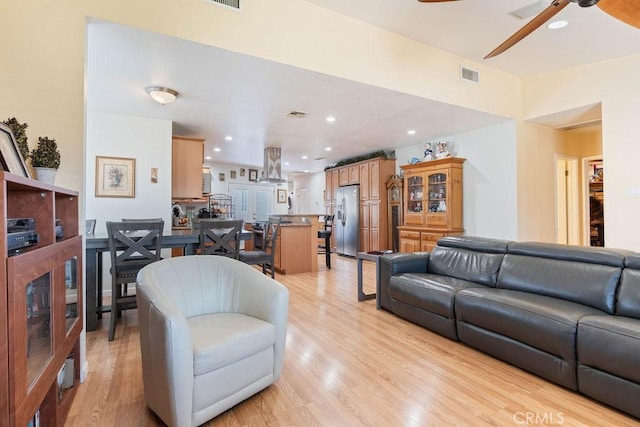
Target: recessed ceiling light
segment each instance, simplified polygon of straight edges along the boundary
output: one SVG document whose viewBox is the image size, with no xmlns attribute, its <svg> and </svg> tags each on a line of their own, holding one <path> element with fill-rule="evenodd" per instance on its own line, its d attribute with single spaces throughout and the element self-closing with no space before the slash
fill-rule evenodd
<svg viewBox="0 0 640 427">
<path fill-rule="evenodd" d="M 331 147 L 327 147 L 326 146 L 325 151 L 330 151 L 333 149 Z"/>
<path fill-rule="evenodd" d="M 308 156 L 304 155 L 303 154 L 302 159 L 306 159 L 304 160 L 308 159 Z"/>
<path fill-rule="evenodd" d="M 205 160 L 210 160 L 213 158 L 211 156 L 207 156 L 206 155 Z"/>
<path fill-rule="evenodd" d="M 309 171 L 308 170 L 304 170 L 304 173 L 308 173 Z"/>
<path fill-rule="evenodd" d="M 289 162 L 285 162 L 284 164 L 285 166 L 289 166 L 291 164 Z"/>
<path fill-rule="evenodd" d="M 409 135 L 413 135 L 417 132 L 415 130 L 411 129 L 407 131 L 407 134 Z"/>
<path fill-rule="evenodd" d="M 225 135 L 225 140 L 228 141 L 232 141 L 233 139 L 233 137 L 229 135 L 227 135 L 226 137 Z"/>
<path fill-rule="evenodd" d="M 215 152 L 219 152 L 222 150 L 218 147 L 216 147 L 212 150 Z"/>
<path fill-rule="evenodd" d="M 327 116 L 326 119 L 327 122 L 332 123 L 336 121 L 336 118 L 333 116 Z"/>
<path fill-rule="evenodd" d="M 549 23 L 547 26 L 548 29 L 553 29 L 551 30 L 560 29 L 565 27 L 568 25 L 568 21 L 564 20 L 557 20 Z"/>
</svg>

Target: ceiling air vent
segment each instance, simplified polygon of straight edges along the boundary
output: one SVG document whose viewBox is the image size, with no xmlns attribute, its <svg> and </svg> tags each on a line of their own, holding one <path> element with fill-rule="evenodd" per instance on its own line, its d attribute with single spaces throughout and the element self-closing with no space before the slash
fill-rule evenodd
<svg viewBox="0 0 640 427">
<path fill-rule="evenodd" d="M 475 83 L 479 83 L 479 72 L 465 67 L 461 65 L 461 79 L 467 81 Z"/>
<path fill-rule="evenodd" d="M 206 2 L 221 5 L 232 8 L 236 10 L 240 10 L 240 0 L 205 0 Z"/>
<path fill-rule="evenodd" d="M 306 112 L 296 111 L 292 111 L 287 114 L 288 118 L 289 117 L 303 118 L 307 116 L 308 113 Z"/>
</svg>

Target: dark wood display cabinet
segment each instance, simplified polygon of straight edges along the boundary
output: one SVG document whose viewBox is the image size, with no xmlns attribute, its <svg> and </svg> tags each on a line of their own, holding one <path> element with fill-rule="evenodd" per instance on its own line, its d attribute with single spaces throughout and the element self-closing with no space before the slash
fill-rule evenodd
<svg viewBox="0 0 640 427">
<path fill-rule="evenodd" d="M 82 330 L 82 238 L 79 234 L 78 219 L 78 193 L 4 172 L 0 172 L 1 200 L 3 208 L 2 239 L 0 250 L 4 261 L 0 265 L 1 296 L 0 301 L 0 425 L 25 427 L 38 417 L 40 426 L 62 426 L 70 408 L 80 376 L 80 350 L 79 337 Z M 10 252 L 7 247 L 8 240 L 7 223 L 11 218 L 33 218 L 38 239 L 37 244 Z"/>
</svg>

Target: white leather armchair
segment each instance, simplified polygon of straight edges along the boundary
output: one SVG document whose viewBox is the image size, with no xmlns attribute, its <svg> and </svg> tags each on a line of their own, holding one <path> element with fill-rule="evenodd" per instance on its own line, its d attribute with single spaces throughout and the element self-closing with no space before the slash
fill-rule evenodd
<svg viewBox="0 0 640 427">
<path fill-rule="evenodd" d="M 289 296 L 287 288 L 248 265 L 230 258 L 211 255 L 196 255 L 165 259 L 146 266 L 139 273 L 137 279 L 137 299 L 145 400 L 148 406 L 169 426 L 196 426 L 202 424 L 270 385 L 281 376 L 284 356 Z"/>
</svg>

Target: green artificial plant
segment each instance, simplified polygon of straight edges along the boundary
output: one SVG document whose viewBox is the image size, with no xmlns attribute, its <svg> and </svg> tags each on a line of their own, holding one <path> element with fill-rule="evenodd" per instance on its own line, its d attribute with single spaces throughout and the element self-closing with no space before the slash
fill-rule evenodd
<svg viewBox="0 0 640 427">
<path fill-rule="evenodd" d="M 51 139 L 45 136 L 46 137 L 39 137 L 39 141 L 36 148 L 31 153 L 31 162 L 33 167 L 41 167 L 45 168 L 58 169 L 60 165 L 60 159 L 61 157 L 55 139 Z"/>
</svg>

